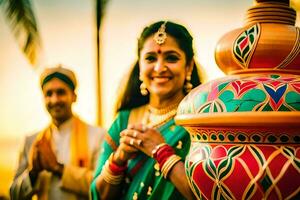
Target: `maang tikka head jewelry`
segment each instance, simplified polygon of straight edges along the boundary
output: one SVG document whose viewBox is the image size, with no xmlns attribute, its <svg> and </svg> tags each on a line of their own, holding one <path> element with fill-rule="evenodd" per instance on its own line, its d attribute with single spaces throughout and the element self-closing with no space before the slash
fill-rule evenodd
<svg viewBox="0 0 300 200">
<path fill-rule="evenodd" d="M 154 41 L 158 44 L 160 45 L 164 43 L 167 37 L 167 34 L 165 30 L 166 28 L 167 21 L 165 21 L 160 27 L 156 33 L 155 33 L 154 37 Z"/>
</svg>

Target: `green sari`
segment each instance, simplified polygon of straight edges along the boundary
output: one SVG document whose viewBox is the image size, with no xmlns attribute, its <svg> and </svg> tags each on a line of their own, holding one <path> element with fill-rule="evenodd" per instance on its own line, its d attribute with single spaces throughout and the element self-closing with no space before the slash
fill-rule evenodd
<svg viewBox="0 0 300 200">
<path fill-rule="evenodd" d="M 156 200 L 160 199 L 164 200 L 171 199 L 183 200 L 184 198 L 174 186 L 169 179 L 164 179 L 161 173 L 154 168 L 157 161 L 141 152 L 139 152 L 134 158 L 128 161 L 128 168 L 126 172 L 126 176 L 124 186 L 120 195 L 120 199 L 143 199 Z M 95 179 L 101 172 L 102 168 L 112 152 L 115 151 L 119 144 L 120 134 L 121 131 L 127 128 L 130 111 L 121 111 L 109 130 L 105 140 L 103 144 L 104 152 L 101 154 L 95 174 L 95 177 L 91 185 L 91 195 L 92 199 L 99 199 L 99 195 L 97 193 Z M 173 119 L 172 119 L 158 128 L 167 143 L 173 147 L 177 154 L 184 160 L 189 150 L 190 144 L 190 137 L 186 130 L 180 126 L 176 126 Z"/>
</svg>

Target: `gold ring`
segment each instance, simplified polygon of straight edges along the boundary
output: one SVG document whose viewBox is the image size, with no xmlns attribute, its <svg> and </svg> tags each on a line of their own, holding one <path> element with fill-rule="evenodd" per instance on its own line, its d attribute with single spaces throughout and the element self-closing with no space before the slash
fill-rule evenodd
<svg viewBox="0 0 300 200">
<path fill-rule="evenodd" d="M 137 136 L 137 131 L 134 131 L 133 136 L 135 139 Z"/>
<path fill-rule="evenodd" d="M 134 139 L 131 139 L 130 141 L 130 145 L 132 145 L 133 147 L 134 143 Z"/>
<path fill-rule="evenodd" d="M 142 144 L 142 140 L 141 139 L 137 141 L 138 146 L 141 146 Z"/>
</svg>

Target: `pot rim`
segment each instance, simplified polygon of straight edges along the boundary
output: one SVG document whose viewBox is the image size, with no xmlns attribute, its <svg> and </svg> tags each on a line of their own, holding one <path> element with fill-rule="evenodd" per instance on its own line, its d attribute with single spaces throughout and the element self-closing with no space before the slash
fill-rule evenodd
<svg viewBox="0 0 300 200">
<path fill-rule="evenodd" d="M 185 126 L 198 127 L 221 127 L 219 126 L 228 127 L 276 127 L 299 128 L 300 131 L 300 112 L 298 111 L 284 112 L 286 111 L 279 112 L 269 111 L 267 112 L 237 112 L 215 113 L 188 114 L 181 114 L 176 116 L 175 119 L 176 124 Z"/>
</svg>

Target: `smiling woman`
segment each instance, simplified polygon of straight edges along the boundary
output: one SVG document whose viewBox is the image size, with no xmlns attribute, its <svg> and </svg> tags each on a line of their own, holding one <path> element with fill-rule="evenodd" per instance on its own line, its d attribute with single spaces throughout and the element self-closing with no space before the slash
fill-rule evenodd
<svg viewBox="0 0 300 200">
<path fill-rule="evenodd" d="M 184 51 L 178 46 L 175 38 L 170 35 L 170 36 L 166 38 L 163 45 L 160 45 L 157 41 L 152 38 L 148 38 L 145 42 L 144 47 L 140 53 L 140 59 L 139 63 L 140 67 L 140 78 L 149 92 L 151 96 L 150 101 L 151 99 L 153 106 L 162 108 L 167 106 L 164 102 L 165 100 L 168 105 L 170 103 L 168 99 L 176 99 L 176 97 L 184 95 L 182 88 L 184 84 L 186 77 L 190 77 L 192 72 L 193 66 L 193 61 L 187 61 Z"/>
<path fill-rule="evenodd" d="M 118 106 L 118 115 L 108 132 L 104 146 L 104 151 L 100 158 L 100 162 L 92 188 L 92 195 L 93 199 L 115 199 L 195 199 L 184 174 L 184 161 L 190 145 L 190 139 L 186 131 L 181 127 L 174 124 L 174 118 L 179 103 L 192 87 L 200 84 L 197 67 L 194 63 L 194 54 L 191 35 L 184 26 L 168 21 L 159 21 L 145 28 L 138 41 L 138 60 L 134 66 L 128 80 L 124 94 L 121 94 Z"/>
</svg>

